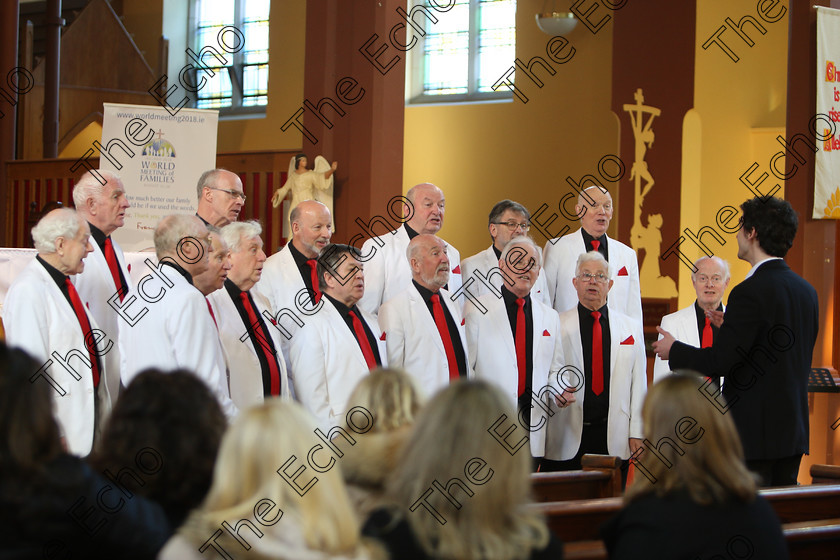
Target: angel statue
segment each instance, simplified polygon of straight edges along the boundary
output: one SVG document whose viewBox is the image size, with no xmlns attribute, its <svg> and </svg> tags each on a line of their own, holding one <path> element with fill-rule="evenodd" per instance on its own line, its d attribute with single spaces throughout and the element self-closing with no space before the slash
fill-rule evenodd
<svg viewBox="0 0 840 560">
<path fill-rule="evenodd" d="M 271 200 L 274 208 L 278 207 L 291 190 L 291 200 L 286 209 L 284 230 L 290 228 L 289 217 L 290 210 L 305 200 L 314 200 L 324 203 L 333 215 L 333 176 L 338 164 L 334 161 L 331 166 L 323 156 L 316 156 L 314 170 L 307 170 L 308 159 L 305 154 L 301 153 L 291 158 L 286 182 L 282 187 L 276 190 Z M 285 237 L 289 237 L 287 230 Z"/>
</svg>

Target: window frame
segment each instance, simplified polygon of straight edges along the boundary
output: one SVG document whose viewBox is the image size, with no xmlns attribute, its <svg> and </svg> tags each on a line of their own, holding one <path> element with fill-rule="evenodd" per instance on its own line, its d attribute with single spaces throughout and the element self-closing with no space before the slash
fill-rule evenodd
<svg viewBox="0 0 840 560">
<path fill-rule="evenodd" d="M 405 32 L 412 33 L 418 43 L 409 51 L 406 75 L 406 102 L 410 105 L 442 104 L 478 102 L 513 102 L 513 92 L 508 88 L 487 92 L 478 92 L 479 66 L 480 12 L 480 0 L 468 0 L 469 9 L 467 93 L 451 94 L 428 94 L 423 91 L 425 80 L 426 38 L 432 24 L 426 17 L 422 19 L 426 36 L 417 35 L 408 24 Z M 429 0 L 411 0 L 408 6 L 413 9 L 416 5 L 427 5 Z M 426 6 L 437 18 L 446 17 L 446 13 L 435 12 L 433 7 Z M 515 0 L 517 9 L 519 3 Z M 514 38 L 514 52 L 516 44 Z M 514 18 L 514 31 L 516 26 Z"/>
<path fill-rule="evenodd" d="M 229 65 L 210 68 L 226 68 L 230 77 L 231 87 L 231 105 L 226 107 L 198 107 L 200 91 L 189 94 L 191 108 L 214 109 L 218 111 L 220 119 L 233 118 L 258 118 L 265 117 L 268 104 L 268 82 L 266 86 L 266 103 L 262 105 L 243 106 L 242 102 L 244 98 L 244 69 L 246 65 L 244 61 L 244 47 L 235 53 L 220 51 L 225 58 L 229 60 Z M 189 5 L 187 45 L 196 52 L 208 45 L 198 45 L 198 12 L 197 5 L 201 0 L 193 0 Z M 225 24 L 234 26 L 244 34 L 245 18 L 245 6 L 246 0 L 234 0 L 234 22 Z M 270 76 L 270 6 L 269 8 L 269 30 L 268 59 L 266 63 Z M 193 83 L 196 83 L 197 71 L 193 67 L 190 71 L 192 75 Z M 219 45 L 210 45 L 217 49 Z"/>
</svg>

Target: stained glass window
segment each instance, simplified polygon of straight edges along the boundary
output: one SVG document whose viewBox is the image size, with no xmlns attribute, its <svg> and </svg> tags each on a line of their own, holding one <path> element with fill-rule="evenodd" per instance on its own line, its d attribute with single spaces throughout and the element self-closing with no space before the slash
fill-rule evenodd
<svg viewBox="0 0 840 560">
<path fill-rule="evenodd" d="M 424 0 L 422 4 L 437 21 L 433 21 L 425 12 L 415 11 L 413 20 L 424 25 L 425 37 L 414 35 L 419 41 L 411 53 L 412 57 L 421 57 L 423 62 L 412 61 L 409 81 L 410 95 L 412 102 L 421 102 L 473 100 L 512 97 L 508 87 L 495 92 L 490 88 L 511 66 L 515 58 L 515 24 L 516 0 L 456 0 L 445 3 L 440 0 L 435 3 Z M 439 11 L 434 8 L 453 4 L 447 11 Z M 408 33 L 414 33 L 408 25 Z"/>
<path fill-rule="evenodd" d="M 207 80 L 197 93 L 196 108 L 229 108 L 267 106 L 269 59 L 269 22 L 270 0 L 195 0 L 195 31 L 192 49 L 197 53 L 207 46 L 214 47 L 226 61 L 226 65 L 210 53 L 202 57 L 202 63 L 214 72 L 213 77 L 203 70 L 195 77 L 198 84 L 203 76 Z M 232 51 L 240 37 L 244 37 L 244 46 L 236 52 L 227 52 L 219 42 L 224 40 L 228 49 Z M 225 26 L 233 26 L 241 33 L 235 34 L 229 31 L 220 38 L 219 33 Z"/>
</svg>

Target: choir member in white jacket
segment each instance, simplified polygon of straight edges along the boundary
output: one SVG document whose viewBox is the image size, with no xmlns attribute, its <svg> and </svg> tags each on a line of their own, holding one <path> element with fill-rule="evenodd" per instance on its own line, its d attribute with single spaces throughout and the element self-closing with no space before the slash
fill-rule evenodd
<svg viewBox="0 0 840 560">
<path fill-rule="evenodd" d="M 141 371 L 154 367 L 165 371 L 181 368 L 193 372 L 206 383 L 218 400 L 228 418 L 234 418 L 238 411 L 230 397 L 224 354 L 208 303 L 204 296 L 193 284 L 193 277 L 201 274 L 208 269 L 211 245 L 207 228 L 196 216 L 172 215 L 163 218 L 155 229 L 154 240 L 159 266 L 151 270 L 128 295 L 119 314 L 128 326 L 122 325 L 123 369 L 126 376 L 122 381 L 126 386 Z"/>
<path fill-rule="evenodd" d="M 396 230 L 365 241 L 361 252 L 365 266 L 366 284 L 365 295 L 359 303 L 360 308 L 372 315 L 377 315 L 380 305 L 411 286 L 411 270 L 405 257 L 409 241 L 418 234 L 437 234 L 443 225 L 445 209 L 445 198 L 443 192 L 434 184 L 424 183 L 412 187 L 406 195 L 407 201 L 405 223 Z M 450 265 L 450 278 L 446 288 L 463 309 L 464 296 L 459 293 L 462 283 L 459 251 L 450 244 L 446 244 Z"/>
<path fill-rule="evenodd" d="M 388 365 L 385 343 L 375 318 L 358 308 L 357 303 L 365 292 L 365 275 L 359 252 L 355 247 L 339 244 L 326 245 L 318 261 L 318 277 L 323 294 L 316 311 L 306 318 L 305 325 L 291 339 L 290 355 L 295 396 L 316 418 L 322 428 L 329 429 L 344 423 L 350 395 L 357 383 L 373 369 Z"/>
<path fill-rule="evenodd" d="M 500 298 L 491 292 L 466 304 L 466 334 L 471 365 L 477 379 L 484 379 L 497 384 L 517 407 L 520 426 L 528 430 L 531 456 L 536 459 L 544 456 L 546 449 L 546 423 L 552 402 L 565 398 L 558 380 L 565 364 L 558 315 L 552 308 L 533 297 L 532 293 L 540 268 L 540 249 L 529 237 L 521 236 L 512 239 L 504 248 L 498 264 L 501 270 L 513 280 L 513 286 L 502 285 Z"/>
<path fill-rule="evenodd" d="M 260 279 L 266 258 L 261 237 L 262 229 L 258 221 L 233 222 L 221 229 L 221 236 L 230 250 L 231 268 L 222 288 L 208 296 L 217 321 L 220 337 L 227 356 L 230 369 L 231 397 L 239 410 L 262 403 L 266 397 L 290 397 L 290 388 L 284 360 L 280 350 L 279 332 L 272 323 L 267 301 L 263 295 L 252 289 Z"/>
<path fill-rule="evenodd" d="M 206 226 L 213 226 L 219 228 L 237 220 L 246 199 L 244 194 L 242 182 L 238 175 L 225 169 L 213 169 L 204 172 L 200 177 L 197 186 L 198 205 L 196 215 Z"/>
<path fill-rule="evenodd" d="M 456 379 L 468 376 L 469 371 L 464 322 L 459 305 L 451 300 L 447 291 L 441 288 L 449 281 L 449 261 L 445 242 L 432 234 L 420 234 L 409 242 L 407 257 L 412 273 L 412 282 L 410 287 L 382 305 L 379 314 L 379 324 L 385 338 L 389 366 L 402 368 L 414 378 L 416 387 L 427 397 Z"/>
<path fill-rule="evenodd" d="M 488 228 L 492 243 L 490 247 L 462 261 L 461 265 L 464 290 L 472 296 L 477 297 L 491 292 L 499 296 L 503 281 L 510 287 L 513 280 L 505 280 L 499 268 L 499 261 L 503 248 L 516 235 L 527 235 L 530 228 L 530 214 L 524 206 L 514 201 L 506 199 L 495 204 L 488 217 Z M 544 270 L 541 267 L 535 284 L 531 292 L 531 296 L 550 306 L 551 302 Z"/>
<path fill-rule="evenodd" d="M 130 207 L 122 180 L 115 174 L 106 170 L 97 170 L 98 174 L 106 181 L 104 185 L 89 170 L 76 182 L 73 191 L 73 199 L 77 213 L 89 223 L 93 251 L 86 260 L 85 270 L 74 278 L 76 289 L 82 299 L 87 302 L 88 313 L 94 317 L 99 327 L 116 344 L 103 358 L 106 363 L 107 376 L 105 380 L 114 406 L 120 390 L 120 351 L 118 346 L 120 322 L 115 306 L 119 306 L 132 286 L 130 274 L 123 251 L 112 235 L 118 228 L 123 227 L 126 210 Z"/>
<path fill-rule="evenodd" d="M 711 257 L 703 256 L 694 263 L 695 271 L 690 274 L 697 298 L 693 304 L 663 317 L 659 326 L 664 330 L 672 333 L 675 339 L 692 346 L 705 348 L 712 346 L 722 322 L 725 309 L 722 303 L 722 299 L 730 280 L 730 273 L 728 263 L 719 257 Z M 663 360 L 657 356 L 654 361 L 653 382 L 672 372 L 667 360 Z M 721 378 L 712 378 L 712 382 L 719 388 Z M 659 340 L 664 337 L 660 333 Z"/>
<path fill-rule="evenodd" d="M 553 307 L 560 314 L 576 306 L 579 301 L 571 280 L 575 275 L 575 262 L 580 255 L 592 250 L 598 251 L 610 263 L 613 285 L 609 295 L 608 304 L 610 309 L 615 309 L 628 316 L 642 326 L 642 314 L 639 269 L 635 251 L 617 240 L 608 237 L 606 232 L 613 215 L 613 203 L 609 192 L 602 187 L 593 185 L 585 189 L 579 196 L 575 211 L 580 216 L 581 228 L 576 232 L 548 241 L 544 249 L 545 272 Z"/>
<path fill-rule="evenodd" d="M 88 223 L 73 210 L 61 208 L 48 213 L 32 230 L 32 237 L 38 254 L 13 281 L 6 298 L 3 315 L 7 344 L 23 349 L 43 366 L 29 378 L 34 383 L 49 383 L 52 387 L 55 415 L 69 453 L 87 456 L 100 435 L 101 427 L 111 408 L 110 396 L 108 392 L 106 355 L 117 345 L 98 326 L 92 314 L 87 312 L 86 301 L 79 295 L 69 277 L 84 272 L 85 258 L 92 250 Z"/>
</svg>

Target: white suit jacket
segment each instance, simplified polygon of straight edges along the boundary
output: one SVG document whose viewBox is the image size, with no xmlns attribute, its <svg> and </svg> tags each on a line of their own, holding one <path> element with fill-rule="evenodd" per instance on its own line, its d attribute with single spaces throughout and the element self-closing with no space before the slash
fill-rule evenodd
<svg viewBox="0 0 840 560">
<path fill-rule="evenodd" d="M 517 408 L 518 386 L 518 371 L 514 339 L 503 299 L 491 293 L 483 296 L 478 300 L 487 311 L 483 313 L 471 302 L 466 305 L 466 331 L 471 365 L 476 379 L 484 379 L 497 384 L 510 399 L 512 404 Z M 543 457 L 546 451 L 546 430 L 548 403 L 553 400 L 552 393 L 544 390 L 547 386 L 559 395 L 558 374 L 564 366 L 563 348 L 560 342 L 560 327 L 558 315 L 553 309 L 532 297 L 531 302 L 533 325 L 532 390 L 539 397 L 542 405 L 532 403 L 531 424 L 538 428 L 530 432 L 530 449 L 533 457 Z"/>
<path fill-rule="evenodd" d="M 330 428 L 344 423 L 350 395 L 359 381 L 370 372 L 357 341 L 338 311 L 329 299 L 324 297 L 319 311 L 306 319 L 305 326 L 291 339 L 290 356 L 292 364 L 294 391 L 301 404 L 315 416 L 322 428 Z M 383 367 L 387 366 L 387 352 L 376 319 L 361 310 L 362 316 L 377 340 L 378 350 Z"/>
<path fill-rule="evenodd" d="M 251 406 L 262 404 L 264 400 L 263 380 L 259 358 L 252 342 L 250 326 L 244 323 L 228 291 L 223 287 L 207 297 L 214 311 L 220 338 L 228 361 L 230 377 L 230 396 L 237 408 L 241 411 Z M 280 333 L 262 313 L 269 306 L 266 297 L 252 290 L 251 295 L 256 307 L 256 313 L 261 316 L 266 327 L 266 333 L 271 339 L 277 353 L 275 357 L 280 374 L 281 396 L 288 399 L 291 394 L 285 361 L 281 353 Z M 242 336 L 248 334 L 243 342 Z"/>
<path fill-rule="evenodd" d="M 572 281 L 578 256 L 586 251 L 581 229 L 574 233 L 549 241 L 544 248 L 544 269 L 553 306 L 558 313 L 562 313 L 578 305 L 578 297 Z M 607 237 L 607 242 L 611 274 L 614 284 L 608 295 L 608 305 L 610 310 L 617 310 L 633 319 L 642 325 L 642 313 L 638 263 L 635 251 L 617 240 Z M 619 274 L 624 269 L 627 274 Z"/>
<path fill-rule="evenodd" d="M 630 457 L 629 437 L 643 438 L 641 411 L 647 388 L 645 349 L 641 324 L 617 311 L 610 309 L 609 314 L 610 336 L 609 403 L 607 427 L 607 446 L 609 454 L 626 459 Z M 565 408 L 554 408 L 555 414 L 549 419 L 546 458 L 554 460 L 567 460 L 573 458 L 579 449 L 582 431 L 584 398 L 585 394 L 584 364 L 578 311 L 575 307 L 560 314 L 563 350 L 569 367 L 561 378 L 561 384 L 570 390 L 576 390 L 575 397 L 576 401 Z M 632 344 L 621 344 L 632 336 Z"/>
<path fill-rule="evenodd" d="M 669 332 L 674 336 L 676 340 L 695 347 L 701 347 L 701 342 L 698 329 L 694 302 L 691 305 L 687 307 L 670 314 L 663 316 L 660 324 L 661 328 Z M 667 360 L 662 360 L 657 355 L 654 362 L 653 381 L 654 383 L 672 370 Z M 659 339 L 664 337 L 660 334 Z"/>
<path fill-rule="evenodd" d="M 123 301 L 124 311 L 128 316 L 135 318 L 134 325 L 123 322 L 121 340 L 124 378 L 122 383 L 127 386 L 136 375 L 147 368 L 158 368 L 164 371 L 182 368 L 192 372 L 206 383 L 216 397 L 229 420 L 237 415 L 238 410 L 230 398 L 224 355 L 218 332 L 210 314 L 204 295 L 171 266 L 162 264 L 155 271 L 166 278 L 166 283 L 152 271 L 150 281 L 141 280 Z M 158 301 L 145 301 L 140 292 L 153 300 L 159 296 Z"/>
<path fill-rule="evenodd" d="M 485 250 L 462 261 L 461 266 L 462 280 L 471 295 L 478 297 L 488 293 L 493 293 L 487 285 L 488 280 L 499 291 L 503 282 L 503 278 L 498 268 L 499 262 L 491 245 Z M 544 270 L 541 268 L 536 281 L 531 291 L 531 297 L 551 307 L 551 302 Z M 488 278 L 488 274 L 495 269 L 497 270 Z M 475 280 L 470 281 L 471 277 Z"/>
<path fill-rule="evenodd" d="M 427 397 L 449 384 L 449 366 L 444 345 L 432 315 L 416 287 L 412 284 L 409 288 L 383 304 L 379 312 L 379 325 L 385 337 L 389 366 L 404 368 L 415 380 L 417 389 Z M 469 354 L 464 324 L 459 304 L 450 300 L 447 290 L 440 290 L 440 295 L 458 327 L 458 335 L 466 355 L 467 373 L 470 377 Z"/>
<path fill-rule="evenodd" d="M 108 304 L 108 300 L 118 292 L 103 252 L 95 240 L 91 239 L 93 250 L 85 259 L 85 268 L 83 273 L 76 275 L 74 284 L 82 301 L 87 303 L 89 314 L 93 316 L 100 327 L 116 345 L 103 358 L 107 363 L 108 376 L 106 380 L 113 404 L 115 404 L 120 390 L 120 350 L 118 345 L 121 323 L 117 312 Z M 125 256 L 116 241 L 112 237 L 112 244 L 129 291 L 132 287 L 131 278 L 128 270 Z M 119 305 L 121 300 L 117 297 L 114 304 Z"/>
<path fill-rule="evenodd" d="M 365 285 L 365 293 L 357 306 L 370 314 L 376 316 L 382 303 L 387 301 L 411 286 L 412 275 L 406 252 L 410 240 L 404 225 L 393 232 L 365 241 L 361 250 L 364 261 Z M 447 288 L 451 295 L 456 295 L 456 301 L 463 310 L 465 297 L 458 292 L 462 284 L 459 252 L 455 247 L 447 243 L 447 251 L 450 264 L 450 276 Z"/>
<path fill-rule="evenodd" d="M 95 419 L 93 378 L 85 338 L 73 309 L 53 279 L 41 263 L 33 259 L 14 280 L 6 297 L 3 313 L 7 344 L 24 350 L 43 366 L 47 366 L 43 374 L 51 377 L 58 386 L 51 388 L 56 418 L 71 453 L 83 456 L 90 454 L 94 437 Z M 107 382 L 108 370 L 107 355 L 115 349 L 117 341 L 102 337 L 95 345 L 100 357 L 100 384 L 97 392 L 100 406 L 100 427 L 108 416 L 111 406 Z M 92 329 L 99 329 L 96 319 L 88 312 L 88 318 Z M 37 378 L 36 383 L 50 382 L 45 378 Z M 76 378 L 67 368 L 71 368 L 81 379 Z M 84 305 L 86 300 L 79 295 Z"/>
<path fill-rule="evenodd" d="M 287 371 L 292 374 L 291 363 L 289 357 L 289 350 L 291 339 L 301 329 L 301 323 L 306 322 L 314 307 L 309 298 L 307 289 L 288 244 L 265 261 L 260 281 L 252 288 L 251 294 L 260 293 L 266 298 L 270 312 L 279 326 L 278 332 L 281 343 L 280 348 L 285 360 Z M 302 298 L 303 303 L 295 303 L 298 297 Z"/>
</svg>

